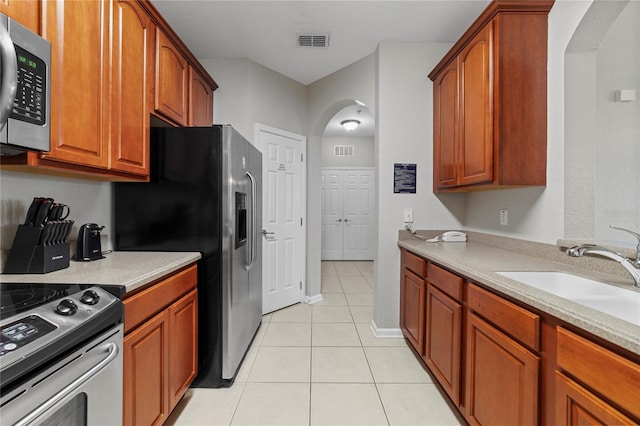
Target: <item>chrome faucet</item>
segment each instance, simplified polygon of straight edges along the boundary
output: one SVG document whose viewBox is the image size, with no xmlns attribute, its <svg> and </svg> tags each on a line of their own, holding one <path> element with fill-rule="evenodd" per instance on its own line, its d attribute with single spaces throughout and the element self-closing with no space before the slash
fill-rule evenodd
<svg viewBox="0 0 640 426">
<path fill-rule="evenodd" d="M 640 287 L 640 234 L 637 233 L 624 228 L 610 226 L 610 228 L 627 232 L 631 234 L 637 238 L 638 242 L 636 249 L 636 258 L 632 259 L 628 258 L 620 253 L 603 247 L 592 244 L 586 244 L 569 248 L 566 252 L 568 256 L 575 257 L 580 257 L 589 254 L 598 255 L 612 259 L 620 263 L 632 276 L 635 283 L 635 287 Z"/>
</svg>

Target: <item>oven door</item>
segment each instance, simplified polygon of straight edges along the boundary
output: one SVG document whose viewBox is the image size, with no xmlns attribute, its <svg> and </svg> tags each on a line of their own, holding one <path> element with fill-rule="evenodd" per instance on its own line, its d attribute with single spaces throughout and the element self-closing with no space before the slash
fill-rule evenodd
<svg viewBox="0 0 640 426">
<path fill-rule="evenodd" d="M 1 398 L 0 413 L 4 425 L 116 425 L 122 423 L 122 394 L 123 382 L 122 351 L 123 331 L 121 325 L 101 335 L 77 350 L 26 380 Z"/>
</svg>

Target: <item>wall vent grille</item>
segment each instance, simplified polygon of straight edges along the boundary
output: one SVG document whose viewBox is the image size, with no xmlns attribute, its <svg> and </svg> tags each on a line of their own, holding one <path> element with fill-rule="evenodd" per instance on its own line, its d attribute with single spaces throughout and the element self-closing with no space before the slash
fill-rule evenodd
<svg viewBox="0 0 640 426">
<path fill-rule="evenodd" d="M 355 155 L 354 150 L 354 145 L 334 145 L 334 156 L 353 156 Z"/>
<path fill-rule="evenodd" d="M 297 47 L 325 48 L 329 46 L 329 34 L 297 34 Z"/>
</svg>

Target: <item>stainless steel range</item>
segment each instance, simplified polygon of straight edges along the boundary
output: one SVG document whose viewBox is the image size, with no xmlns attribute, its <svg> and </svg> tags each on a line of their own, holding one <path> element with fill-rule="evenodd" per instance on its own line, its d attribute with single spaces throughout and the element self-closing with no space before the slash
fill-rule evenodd
<svg viewBox="0 0 640 426">
<path fill-rule="evenodd" d="M 122 420 L 122 375 L 123 307 L 119 299 L 102 288 L 83 285 L 37 284 L 4 284 L 0 285 L 0 413 L 2 424 L 13 425 L 43 424 L 108 425 L 120 424 Z"/>
</svg>

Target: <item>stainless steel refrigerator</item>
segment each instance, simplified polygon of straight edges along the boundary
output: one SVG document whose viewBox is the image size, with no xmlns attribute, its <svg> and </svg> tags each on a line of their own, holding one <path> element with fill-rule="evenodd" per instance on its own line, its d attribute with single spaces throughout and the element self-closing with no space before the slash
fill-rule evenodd
<svg viewBox="0 0 640 426">
<path fill-rule="evenodd" d="M 223 387 L 231 384 L 254 336 L 261 323 L 262 313 L 262 260 L 261 256 L 262 154 L 229 125 L 215 125 L 210 127 L 176 128 L 153 128 L 151 132 L 151 174 L 149 183 L 115 183 L 113 190 L 115 249 L 121 251 L 200 251 L 203 257 L 198 263 L 198 374 L 192 387 Z"/>
</svg>

